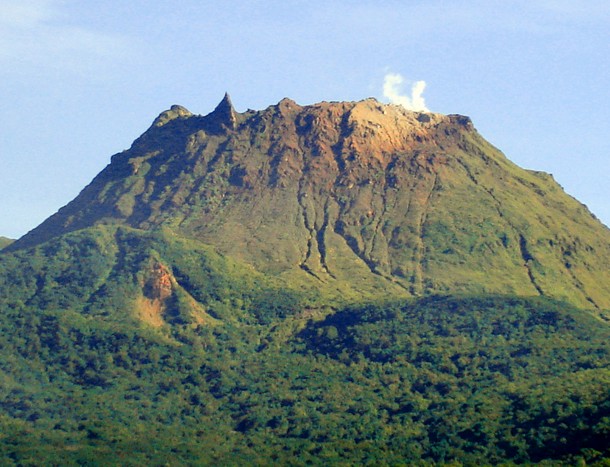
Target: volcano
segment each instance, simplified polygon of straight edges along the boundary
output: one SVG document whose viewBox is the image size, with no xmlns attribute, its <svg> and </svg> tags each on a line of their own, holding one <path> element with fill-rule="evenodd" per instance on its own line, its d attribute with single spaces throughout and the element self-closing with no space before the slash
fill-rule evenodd
<svg viewBox="0 0 610 467">
<path fill-rule="evenodd" d="M 10 252 L 37 245 L 64 234 L 101 225 L 127 226 L 144 232 L 163 228 L 182 238 L 206 243 L 223 255 L 253 266 L 257 271 L 323 290 L 363 296 L 418 296 L 459 293 L 502 293 L 526 296 L 545 295 L 591 309 L 610 309 L 610 231 L 580 203 L 565 193 L 549 174 L 519 168 L 478 134 L 469 117 L 415 112 L 369 99 L 358 102 L 325 102 L 303 107 L 288 99 L 261 111 L 236 112 L 227 94 L 214 111 L 205 116 L 194 115 L 179 105 L 159 114 L 150 128 L 125 151 L 112 157 L 112 161 L 72 202 L 8 248 Z"/>
<path fill-rule="evenodd" d="M 608 465 L 610 408 L 610 231 L 546 173 L 521 169 L 480 136 L 468 116 L 415 112 L 369 99 L 358 102 L 324 102 L 304 107 L 287 98 L 261 111 L 236 112 L 227 94 L 213 112 L 200 117 L 177 105 L 161 113 L 129 149 L 118 154 L 74 200 L 19 240 L 0 239 L 0 465 L 484 465 Z"/>
</svg>

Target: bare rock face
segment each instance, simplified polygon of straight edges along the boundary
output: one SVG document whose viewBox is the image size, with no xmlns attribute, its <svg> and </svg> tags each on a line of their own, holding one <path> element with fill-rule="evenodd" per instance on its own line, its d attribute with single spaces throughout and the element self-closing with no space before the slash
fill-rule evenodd
<svg viewBox="0 0 610 467">
<path fill-rule="evenodd" d="M 144 288 L 144 293 L 147 298 L 154 300 L 166 301 L 172 294 L 172 285 L 171 276 L 166 267 L 159 263 L 155 263 L 149 272 L 149 277 Z"/>
<path fill-rule="evenodd" d="M 547 295 L 590 308 L 610 308 L 610 232 L 581 204 L 566 194 L 550 175 L 520 169 L 480 136 L 467 116 L 413 112 L 369 99 L 358 102 L 326 102 L 304 107 L 287 98 L 263 111 L 236 112 L 227 94 L 213 112 L 200 117 L 177 105 L 162 113 L 130 149 L 112 157 L 112 161 L 76 199 L 9 248 L 16 249 L 38 244 L 60 234 L 102 223 L 117 223 L 139 229 L 167 228 L 179 235 L 212 244 L 222 253 L 253 265 L 257 270 L 287 278 L 308 277 L 312 284 L 334 288 L 364 289 L 373 281 L 386 286 L 388 293 L 415 296 L 433 293 L 506 293 L 522 295 Z M 162 295 L 166 289 L 151 287 L 151 293 Z"/>
</svg>

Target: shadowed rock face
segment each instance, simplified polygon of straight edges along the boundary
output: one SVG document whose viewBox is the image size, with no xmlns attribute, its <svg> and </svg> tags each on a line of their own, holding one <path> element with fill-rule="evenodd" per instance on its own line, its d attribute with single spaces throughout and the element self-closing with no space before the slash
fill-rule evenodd
<svg viewBox="0 0 610 467">
<path fill-rule="evenodd" d="M 610 233 L 584 206 L 566 194 L 550 175 L 517 168 L 477 133 L 468 117 L 414 112 L 368 99 L 360 102 L 338 102 L 301 106 L 287 98 L 265 110 L 236 113 L 227 94 L 217 108 L 206 116 L 194 115 L 178 105 L 162 113 L 130 149 L 112 157 L 112 162 L 72 202 L 12 246 L 13 250 L 37 244 L 64 233 L 102 223 L 118 223 L 140 229 L 167 228 L 181 236 L 195 238 L 215 246 L 220 252 L 249 263 L 262 272 L 280 275 L 307 275 L 313 284 L 347 284 L 354 289 L 371 278 L 387 282 L 388 292 L 414 296 L 428 293 L 485 292 L 552 296 L 591 308 L 610 308 Z"/>
</svg>

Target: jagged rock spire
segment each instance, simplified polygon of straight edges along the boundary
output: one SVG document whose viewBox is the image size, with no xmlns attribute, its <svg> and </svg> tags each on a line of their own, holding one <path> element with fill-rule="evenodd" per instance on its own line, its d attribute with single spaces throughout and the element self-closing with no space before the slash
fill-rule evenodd
<svg viewBox="0 0 610 467">
<path fill-rule="evenodd" d="M 225 93 L 224 97 L 211 114 L 217 122 L 229 128 L 234 129 L 236 128 L 237 119 L 235 110 L 231 101 L 231 99 L 228 93 Z"/>
</svg>

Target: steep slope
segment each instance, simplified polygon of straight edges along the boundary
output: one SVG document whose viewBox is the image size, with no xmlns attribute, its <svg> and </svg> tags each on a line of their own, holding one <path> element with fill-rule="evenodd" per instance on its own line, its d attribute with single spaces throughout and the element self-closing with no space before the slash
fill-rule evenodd
<svg viewBox="0 0 610 467">
<path fill-rule="evenodd" d="M 412 112 L 370 99 L 359 102 L 323 103 L 303 107 L 287 99 L 264 110 L 236 113 L 227 95 L 210 115 L 197 117 L 178 105 L 161 114 L 129 150 L 113 156 L 112 161 L 74 201 L 8 248 L 13 251 L 35 245 L 63 233 L 110 222 L 146 230 L 167 227 L 177 234 L 213 245 L 219 252 L 254 266 L 259 271 L 280 276 L 289 282 L 318 284 L 322 289 L 358 290 L 361 284 L 376 284 L 371 293 L 410 296 L 455 292 L 547 295 L 589 308 L 610 309 L 610 232 L 584 206 L 566 194 L 550 175 L 520 169 L 479 136 L 468 117 Z"/>
</svg>

